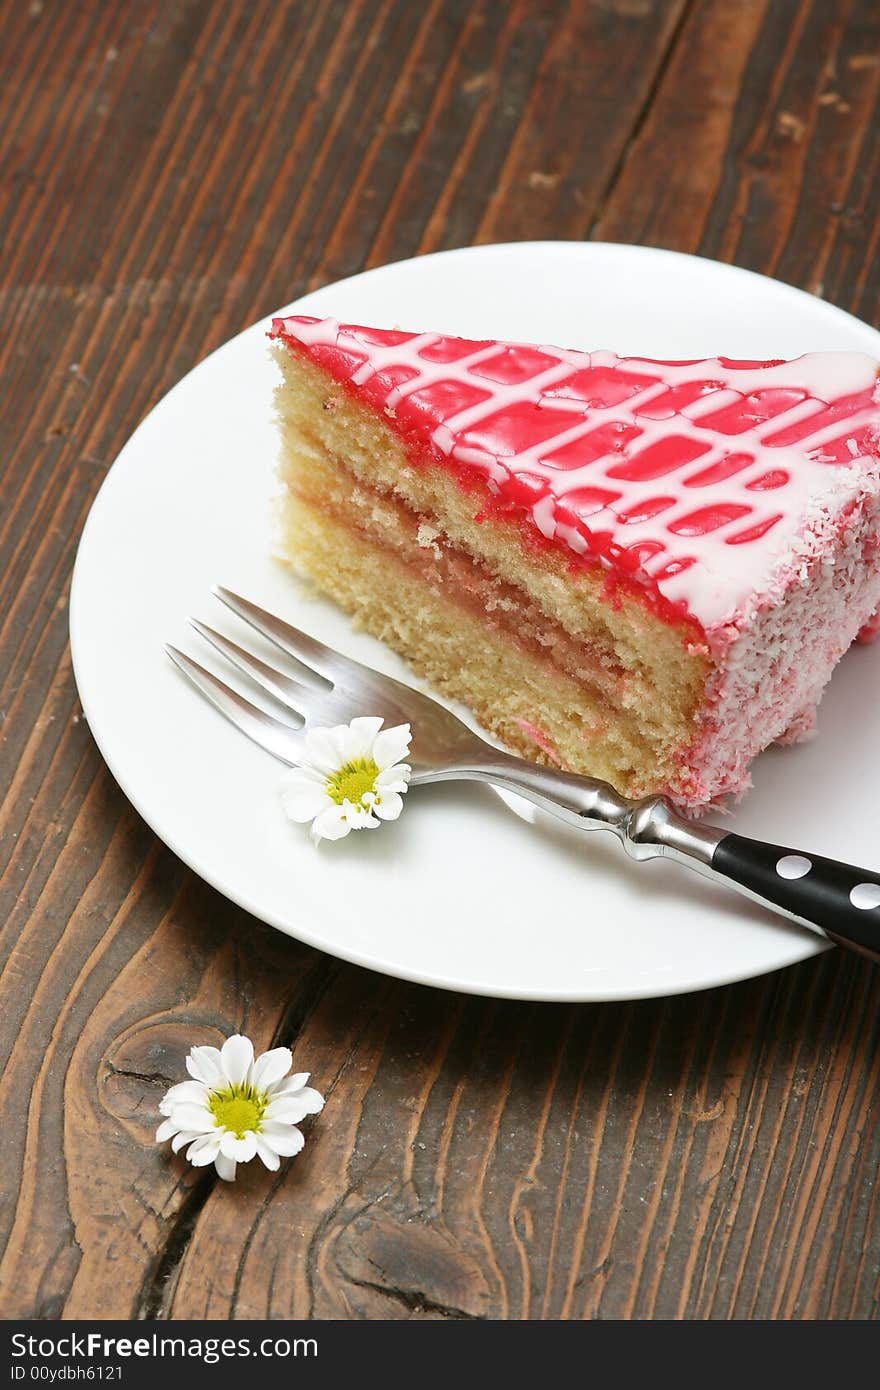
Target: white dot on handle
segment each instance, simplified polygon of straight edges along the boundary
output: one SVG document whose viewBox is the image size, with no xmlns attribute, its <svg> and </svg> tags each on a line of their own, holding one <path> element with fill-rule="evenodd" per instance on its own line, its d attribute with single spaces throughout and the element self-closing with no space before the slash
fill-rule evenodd
<svg viewBox="0 0 880 1390">
<path fill-rule="evenodd" d="M 869 883 L 863 883 L 855 886 L 850 893 L 850 900 L 853 906 L 858 909 L 867 910 L 880 906 L 880 886 Z"/>
<path fill-rule="evenodd" d="M 812 867 L 811 861 L 803 855 L 792 854 L 784 856 L 776 863 L 776 871 L 780 877 L 791 880 L 800 878 L 809 873 Z"/>
</svg>

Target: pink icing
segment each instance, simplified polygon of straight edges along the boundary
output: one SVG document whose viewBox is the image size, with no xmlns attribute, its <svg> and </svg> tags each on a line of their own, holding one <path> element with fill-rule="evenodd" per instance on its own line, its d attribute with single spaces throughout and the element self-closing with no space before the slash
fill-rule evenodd
<svg viewBox="0 0 880 1390">
<path fill-rule="evenodd" d="M 673 616 L 692 618 L 706 633 L 723 633 L 740 623 L 755 598 L 777 586 L 800 535 L 828 510 L 841 515 L 858 496 L 863 472 L 876 471 L 880 409 L 876 403 L 877 363 L 859 353 L 813 353 L 791 362 L 712 359 L 682 363 L 618 357 L 614 354 L 375 329 L 301 316 L 273 320 L 272 335 L 309 356 L 385 415 L 407 444 L 453 466 L 464 485 L 477 478 L 497 506 L 530 520 L 535 538 L 607 567 L 610 579 L 638 585 Z"/>
</svg>

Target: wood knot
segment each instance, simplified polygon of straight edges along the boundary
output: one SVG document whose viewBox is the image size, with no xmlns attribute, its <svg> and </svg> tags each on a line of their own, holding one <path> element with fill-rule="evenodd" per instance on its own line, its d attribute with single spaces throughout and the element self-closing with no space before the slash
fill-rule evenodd
<svg viewBox="0 0 880 1390">
<path fill-rule="evenodd" d="M 346 1297 L 362 1317 L 452 1319 L 477 1319 L 489 1315 L 489 1288 L 477 1260 L 459 1247 L 449 1233 L 410 1208 L 394 1209 L 394 1198 L 388 1197 L 389 1206 L 373 1204 L 354 1215 L 335 1241 L 335 1256 L 341 1274 L 347 1284 Z"/>
<path fill-rule="evenodd" d="M 154 1126 L 159 1123 L 158 1104 L 167 1087 L 188 1078 L 184 1059 L 193 1045 L 221 1045 L 225 1037 L 221 1030 L 180 1021 L 167 1020 L 142 1026 L 116 1040 L 105 1055 L 98 1086 L 100 1100 L 106 1111 L 119 1120 L 137 1126 Z"/>
</svg>

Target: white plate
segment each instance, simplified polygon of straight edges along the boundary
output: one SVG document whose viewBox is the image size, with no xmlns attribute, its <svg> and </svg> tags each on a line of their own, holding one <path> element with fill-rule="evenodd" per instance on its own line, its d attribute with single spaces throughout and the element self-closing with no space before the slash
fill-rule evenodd
<svg viewBox="0 0 880 1390">
<path fill-rule="evenodd" d="M 91 510 L 78 552 L 71 603 L 71 643 L 79 692 L 92 733 L 122 789 L 158 835 L 203 878 L 254 915 L 324 951 L 396 976 L 469 992 L 541 1000 L 612 1000 L 684 992 L 745 978 L 797 961 L 822 948 L 816 938 L 669 864 L 630 865 L 610 836 L 572 833 L 543 820 L 528 825 L 488 790 L 462 786 L 412 792 L 399 823 L 314 849 L 305 831 L 283 819 L 276 791 L 281 767 L 237 733 L 192 691 L 162 652 L 163 641 L 199 650 L 185 619 L 193 613 L 233 630 L 208 588 L 224 582 L 353 656 L 393 674 L 406 674 L 402 663 L 374 640 L 357 634 L 335 608 L 307 597 L 270 557 L 270 500 L 277 443 L 269 412 L 275 369 L 266 351 L 266 320 L 224 345 L 176 386 L 141 425 L 116 460 Z M 384 267 L 319 290 L 288 308 L 375 325 L 527 340 L 661 357 L 785 357 L 816 349 L 859 349 L 880 357 L 880 334 L 817 298 L 739 269 L 659 250 L 590 243 L 523 243 L 449 251 Z M 821 709 L 820 736 L 807 746 L 769 751 L 757 763 L 754 789 L 728 822 L 739 831 L 867 865 L 878 865 L 874 771 L 880 756 L 880 647 L 854 650 L 845 658 Z"/>
</svg>

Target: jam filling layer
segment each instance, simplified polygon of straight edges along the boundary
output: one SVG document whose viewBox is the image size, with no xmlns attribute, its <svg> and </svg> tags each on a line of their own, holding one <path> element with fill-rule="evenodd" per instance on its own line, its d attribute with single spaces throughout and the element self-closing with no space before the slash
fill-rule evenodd
<svg viewBox="0 0 880 1390">
<path fill-rule="evenodd" d="M 622 719 L 640 733 L 638 741 L 649 747 L 654 733 L 669 736 L 669 703 L 658 704 L 657 730 L 645 710 L 644 676 L 626 667 L 609 646 L 571 635 L 518 587 L 489 573 L 474 557 L 453 546 L 439 533 L 435 520 L 418 516 L 398 499 L 369 488 L 346 472 L 343 464 L 334 459 L 338 487 L 309 489 L 309 468 L 298 470 L 286 483 L 293 502 L 300 498 L 307 506 L 378 549 L 393 552 L 398 562 L 443 600 L 455 603 L 485 624 L 490 624 L 523 652 L 580 686 L 599 717 Z M 688 744 L 692 736 L 692 717 L 681 711 L 682 743 Z M 638 704 L 638 712 L 628 713 L 629 704 Z"/>
</svg>

